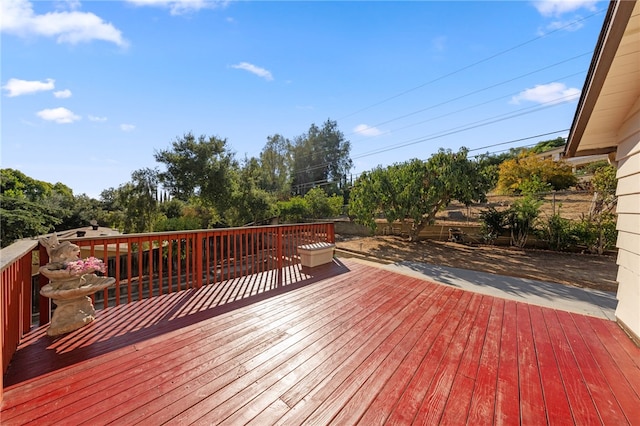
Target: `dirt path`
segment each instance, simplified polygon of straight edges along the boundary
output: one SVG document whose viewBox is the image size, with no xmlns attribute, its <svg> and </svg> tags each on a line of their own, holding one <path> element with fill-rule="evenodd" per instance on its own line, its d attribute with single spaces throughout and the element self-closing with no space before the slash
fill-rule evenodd
<svg viewBox="0 0 640 426">
<path fill-rule="evenodd" d="M 446 242 L 432 241 L 410 242 L 400 237 L 393 236 L 359 237 L 353 238 L 336 236 L 336 248 L 360 253 L 391 262 L 406 260 L 480 271 L 575 286 L 611 291 L 616 291 L 617 287 L 616 277 L 617 269 L 615 256 L 601 256 L 538 250 L 520 250 L 506 247 L 486 246 L 470 246 Z"/>
</svg>

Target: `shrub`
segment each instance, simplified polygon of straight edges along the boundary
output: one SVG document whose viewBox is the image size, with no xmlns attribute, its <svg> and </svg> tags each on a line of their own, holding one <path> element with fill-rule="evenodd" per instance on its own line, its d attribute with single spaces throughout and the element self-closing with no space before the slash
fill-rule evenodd
<svg viewBox="0 0 640 426">
<path fill-rule="evenodd" d="M 602 254 L 615 246 L 617 235 L 615 214 L 610 213 L 603 213 L 597 216 L 585 216 L 576 224 L 575 231 L 577 238 L 577 244 L 585 246 L 588 252 L 596 254 Z"/>
<path fill-rule="evenodd" d="M 567 250 L 576 245 L 577 239 L 575 233 L 574 224 L 571 220 L 564 218 L 563 219 L 559 213 L 549 217 L 547 221 L 543 221 L 540 228 L 537 232 L 538 237 L 547 243 L 552 250 Z"/>
<path fill-rule="evenodd" d="M 303 222 L 304 218 L 309 217 L 309 209 L 308 202 L 303 198 L 299 196 L 296 196 L 287 201 L 282 201 L 278 202 L 278 208 L 280 212 L 280 219 L 286 223 L 296 223 Z"/>
<path fill-rule="evenodd" d="M 525 197 L 513 203 L 508 211 L 506 216 L 509 229 L 511 233 L 511 244 L 520 248 L 524 248 L 526 243 L 529 232 L 534 231 L 534 223 L 539 214 L 540 208 L 542 202 L 531 197 Z"/>
<path fill-rule="evenodd" d="M 489 208 L 480 212 L 479 216 L 482 223 L 481 226 L 481 234 L 485 242 L 490 245 L 494 243 L 495 241 L 506 229 L 507 211 L 499 211 L 494 207 L 489 207 Z"/>
<path fill-rule="evenodd" d="M 342 209 L 343 199 L 335 194 L 330 197 L 328 197 L 324 190 L 320 188 L 313 188 L 304 195 L 304 200 L 307 204 L 308 212 L 307 212 L 310 218 L 323 219 L 334 217 L 339 215 Z"/>
<path fill-rule="evenodd" d="M 550 189 L 559 190 L 569 188 L 577 183 L 577 178 L 573 173 L 570 165 L 563 161 L 555 162 L 550 159 L 542 159 L 534 154 L 530 153 L 522 153 L 517 158 L 505 161 L 499 166 L 499 177 L 497 187 L 498 192 L 506 194 L 517 193 L 523 193 L 526 189 L 530 194 L 533 189 L 538 189 L 535 180 L 542 184 L 549 185 Z"/>
</svg>

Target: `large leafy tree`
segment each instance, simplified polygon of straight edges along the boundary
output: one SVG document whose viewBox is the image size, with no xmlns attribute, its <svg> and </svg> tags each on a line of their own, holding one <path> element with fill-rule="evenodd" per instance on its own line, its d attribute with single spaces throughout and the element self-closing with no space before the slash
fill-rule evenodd
<svg viewBox="0 0 640 426">
<path fill-rule="evenodd" d="M 160 218 L 160 213 L 157 200 L 158 176 L 157 170 L 147 168 L 133 171 L 131 181 L 120 186 L 114 193 L 114 206 L 120 210 L 122 214 L 111 217 L 119 222 L 115 224 L 126 233 L 147 232 L 153 232 L 155 229 L 155 225 Z"/>
<path fill-rule="evenodd" d="M 293 192 L 302 196 L 315 186 L 323 186 L 328 194 L 335 194 L 340 192 L 346 179 L 346 175 L 353 165 L 350 156 L 350 143 L 339 130 L 336 121 L 327 120 L 321 128 L 312 123 L 308 132 L 296 138 L 292 149 L 293 159 L 291 180 Z"/>
<path fill-rule="evenodd" d="M 54 230 L 54 226 L 59 224 L 61 221 L 58 216 L 58 211 L 52 210 L 43 204 L 30 201 L 26 198 L 0 195 L 0 246 L 6 247 L 18 239 L 37 236 L 48 233 Z"/>
<path fill-rule="evenodd" d="M 467 158 L 467 149 L 463 148 L 457 153 L 447 150 L 440 150 L 426 161 L 416 159 L 384 168 L 380 167 L 359 177 L 352 188 L 350 199 L 350 213 L 357 221 L 375 229 L 375 217 L 379 214 L 384 215 L 389 222 L 411 220 L 410 238 L 415 241 L 424 227 L 433 222 L 437 213 L 444 208 L 454 199 L 468 205 L 475 201 L 483 201 L 490 186 L 490 182 L 482 172 L 480 164 Z"/>
<path fill-rule="evenodd" d="M 196 138 L 192 133 L 188 133 L 173 141 L 170 149 L 156 151 L 154 155 L 156 160 L 166 166 L 166 171 L 159 174 L 160 181 L 169 191 L 172 196 L 186 202 L 192 197 L 197 196 L 203 204 L 215 208 L 219 214 L 223 214 L 229 207 L 233 186 L 234 173 L 238 166 L 233 153 L 228 147 L 226 139 L 220 139 L 216 137 L 207 137 L 203 135 Z"/>
<path fill-rule="evenodd" d="M 291 159 L 292 145 L 289 140 L 278 134 L 267 137 L 267 142 L 260 154 L 259 163 L 258 187 L 274 195 L 280 199 L 285 199 L 290 195 L 291 187 L 290 174 L 291 176 Z"/>
<path fill-rule="evenodd" d="M 61 230 L 86 225 L 86 223 L 81 223 L 83 211 L 85 207 L 83 202 L 85 197 L 74 197 L 71 189 L 60 183 L 53 184 L 31 178 L 18 170 L 10 169 L 0 169 L 0 210 L 2 246 L 7 246 L 17 239 L 31 237 L 57 230 Z"/>
<path fill-rule="evenodd" d="M 259 162 L 256 158 L 244 159 L 243 165 L 238 172 L 238 177 L 233 188 L 231 207 L 227 210 L 226 219 L 228 225 L 237 226 L 259 223 L 276 215 L 276 200 L 273 194 L 259 187 L 258 183 L 262 174 L 262 169 Z"/>
</svg>

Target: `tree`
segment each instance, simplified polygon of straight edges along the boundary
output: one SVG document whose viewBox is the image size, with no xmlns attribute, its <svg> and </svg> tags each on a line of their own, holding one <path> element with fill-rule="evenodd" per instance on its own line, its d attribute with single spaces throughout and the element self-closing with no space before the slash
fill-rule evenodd
<svg viewBox="0 0 640 426">
<path fill-rule="evenodd" d="M 381 212 L 389 222 L 411 219 L 410 239 L 416 240 L 424 227 L 433 222 L 437 213 L 455 199 L 467 205 L 475 201 L 484 201 L 490 184 L 487 178 L 482 174 L 480 164 L 467 159 L 467 149 L 463 148 L 455 154 L 449 150 L 440 150 L 425 162 L 417 159 L 383 168 L 374 169 L 371 173 L 364 173 L 355 183 L 351 192 L 349 213 L 359 222 L 375 229 L 375 216 Z"/>
<path fill-rule="evenodd" d="M 267 142 L 260 154 L 260 171 L 258 185 L 261 189 L 273 194 L 280 199 L 285 199 L 290 195 L 291 187 L 290 174 L 291 176 L 291 158 L 292 146 L 289 140 L 278 134 L 267 137 Z"/>
<path fill-rule="evenodd" d="M 307 204 L 309 217 L 315 219 L 325 219 L 334 217 L 339 215 L 342 208 L 343 199 L 335 194 L 329 197 L 322 188 L 316 187 L 307 192 L 304 197 Z"/>
<path fill-rule="evenodd" d="M 558 190 L 569 188 L 577 183 L 577 178 L 573 173 L 570 165 L 563 161 L 556 162 L 550 159 L 543 159 L 532 153 L 521 153 L 517 158 L 505 161 L 499 167 L 499 177 L 497 187 L 498 191 L 505 194 L 518 194 L 523 193 L 531 195 L 533 191 L 538 191 L 545 188 L 549 189 Z"/>
<path fill-rule="evenodd" d="M 219 139 L 213 136 L 208 138 L 203 135 L 196 139 L 190 132 L 174 141 L 171 149 L 161 150 L 155 153 L 155 160 L 166 165 L 166 171 L 159 174 L 159 179 L 168 190 L 173 197 L 186 201 L 195 196 L 199 197 L 204 204 L 215 208 L 219 214 L 223 214 L 229 208 L 233 186 L 233 173 L 238 166 L 233 153 L 228 149 L 226 139 Z"/>
<path fill-rule="evenodd" d="M 125 233 L 153 232 L 155 225 L 160 218 L 160 214 L 156 198 L 158 182 L 158 172 L 148 168 L 133 171 L 131 182 L 121 185 L 116 192 L 116 203 L 123 213 L 121 217 L 121 222 L 118 227 L 123 229 Z"/>
<path fill-rule="evenodd" d="M 340 193 L 341 188 L 346 180 L 346 175 L 353 165 L 350 156 L 350 142 L 345 139 L 343 133 L 339 131 L 335 121 L 327 120 L 321 129 L 313 123 L 307 133 L 295 139 L 294 145 L 292 150 L 293 158 L 291 179 L 293 192 L 300 195 L 306 194 L 311 188 L 322 185 L 329 194 Z"/>
<path fill-rule="evenodd" d="M 245 159 L 242 167 L 239 171 L 239 175 L 234 186 L 232 196 L 233 201 L 225 217 L 229 225 L 234 226 L 239 226 L 246 225 L 250 223 L 257 223 L 270 218 L 276 215 L 276 201 L 274 195 L 259 187 L 258 182 L 260 178 L 262 170 L 257 159 L 253 158 L 249 159 Z"/>
<path fill-rule="evenodd" d="M 60 223 L 58 212 L 40 203 L 29 201 L 25 197 L 7 196 L 0 194 L 0 246 L 5 247 L 10 245 L 16 240 L 45 234 L 54 230 L 54 226 Z"/>
<path fill-rule="evenodd" d="M 530 151 L 536 154 L 542 153 L 565 145 L 566 141 L 564 137 L 559 137 L 551 140 L 542 141 L 536 144 Z"/>
<path fill-rule="evenodd" d="M 21 197 L 34 202 L 38 202 L 51 195 L 54 186 L 50 183 L 34 179 L 17 170 L 8 168 L 0 170 L 0 193 L 9 197 Z"/>
</svg>

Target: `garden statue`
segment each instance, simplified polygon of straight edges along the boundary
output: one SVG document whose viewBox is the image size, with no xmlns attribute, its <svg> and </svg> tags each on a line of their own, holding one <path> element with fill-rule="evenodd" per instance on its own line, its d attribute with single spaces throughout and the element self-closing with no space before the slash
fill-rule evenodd
<svg viewBox="0 0 640 426">
<path fill-rule="evenodd" d="M 51 281 L 39 291 L 42 296 L 52 299 L 56 306 L 47 334 L 51 337 L 67 333 L 85 326 L 94 320 L 95 310 L 90 295 L 115 283 L 115 278 L 103 276 L 97 276 L 96 272 L 106 273 L 106 267 L 102 261 L 94 257 L 80 259 L 80 249 L 77 245 L 67 241 L 60 243 L 55 233 L 52 237 L 40 238 L 40 243 L 45 247 L 49 256 L 49 263 L 40 267 L 39 272 Z"/>
</svg>

